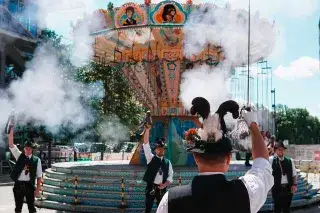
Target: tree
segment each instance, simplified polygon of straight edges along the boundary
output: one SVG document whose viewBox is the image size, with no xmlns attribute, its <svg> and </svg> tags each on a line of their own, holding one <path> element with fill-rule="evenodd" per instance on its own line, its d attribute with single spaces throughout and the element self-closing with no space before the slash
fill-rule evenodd
<svg viewBox="0 0 320 213">
<path fill-rule="evenodd" d="M 95 103 L 99 110 L 101 114 L 107 116 L 111 115 L 115 115 L 119 118 L 122 123 L 130 128 L 133 128 L 137 126 L 141 120 L 142 117 L 145 110 L 143 106 L 137 101 L 128 81 L 124 75 L 122 74 L 121 70 L 117 70 L 108 65 L 104 65 L 93 62 L 84 67 L 79 70 L 78 74 L 78 78 L 85 82 L 85 83 L 100 82 L 103 84 L 104 92 L 104 98 L 97 103 Z"/>
<path fill-rule="evenodd" d="M 278 132 L 278 139 L 283 140 L 288 140 L 292 143 L 297 144 L 308 144 L 319 143 L 320 137 L 320 122 L 318 118 L 309 114 L 309 112 L 305 109 L 299 108 L 295 108 L 291 109 L 284 105 L 278 105 L 277 108 L 276 120 Z"/>
</svg>

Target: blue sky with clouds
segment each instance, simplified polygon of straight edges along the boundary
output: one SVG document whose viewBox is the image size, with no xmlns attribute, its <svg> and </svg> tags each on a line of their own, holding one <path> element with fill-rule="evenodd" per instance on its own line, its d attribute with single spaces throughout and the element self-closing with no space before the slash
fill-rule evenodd
<svg viewBox="0 0 320 213">
<path fill-rule="evenodd" d="M 320 90 L 319 59 L 319 30 L 318 26 L 320 13 L 320 1 L 318 0 L 257 0 L 251 0 L 253 11 L 259 10 L 262 17 L 268 18 L 271 23 L 274 19 L 279 30 L 278 42 L 274 52 L 268 59 L 270 65 L 273 69 L 273 80 L 276 91 L 276 98 L 278 103 L 286 104 L 290 107 L 305 107 L 314 115 L 320 116 L 320 99 L 317 97 Z M 58 9 L 50 13 L 47 17 L 48 28 L 49 26 L 69 39 L 70 22 L 74 22 L 83 15 L 85 10 L 89 13 L 98 8 L 106 9 L 109 1 L 101 0 L 74 0 L 73 6 L 62 11 Z M 232 8 L 246 8 L 249 3 L 245 0 L 230 0 L 229 2 Z M 206 2 L 211 2 L 221 6 L 226 4 L 225 0 L 209 1 L 194 0 L 193 3 Z M 116 6 L 120 6 L 127 1 L 121 0 L 111 1 Z M 132 1 L 138 3 L 143 3 L 143 0 Z M 76 3 L 79 7 L 77 8 L 73 7 Z M 161 2 L 153 0 L 152 2 Z M 181 0 L 177 2 L 185 2 Z"/>
</svg>

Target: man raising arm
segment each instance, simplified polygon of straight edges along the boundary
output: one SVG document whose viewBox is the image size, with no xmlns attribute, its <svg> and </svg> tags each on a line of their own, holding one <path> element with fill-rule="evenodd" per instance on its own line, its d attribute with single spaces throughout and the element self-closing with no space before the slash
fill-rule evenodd
<svg viewBox="0 0 320 213">
<path fill-rule="evenodd" d="M 271 188 L 273 184 L 272 170 L 268 160 L 268 154 L 266 145 L 260 133 L 257 123 L 257 115 L 252 112 L 248 112 L 243 116 L 250 129 L 252 138 L 252 152 L 254 161 L 251 169 L 242 177 L 237 180 L 228 181 L 225 176 L 230 164 L 232 147 L 231 140 L 225 136 L 213 142 L 209 141 L 199 140 L 197 135 L 195 142 L 190 140 L 194 147 L 188 150 L 192 152 L 199 171 L 199 175 L 194 177 L 191 184 L 183 186 L 174 187 L 167 192 L 163 198 L 157 210 L 157 213 L 182 213 L 209 213 L 213 212 L 236 213 L 257 213 L 266 201 L 268 192 Z"/>
<path fill-rule="evenodd" d="M 171 163 L 168 159 L 164 158 L 165 150 L 165 146 L 164 139 L 160 139 L 156 141 L 156 150 L 155 148 L 156 155 L 153 155 L 150 146 L 149 141 L 149 137 L 150 127 L 147 127 L 145 131 L 143 147 L 146 159 L 147 159 L 147 169 L 143 178 L 143 179 L 147 184 L 145 192 L 146 192 L 145 209 L 145 213 L 151 212 L 154 200 L 155 198 L 157 201 L 158 206 L 162 198 L 166 191 L 168 185 L 173 182 L 173 171 Z"/>
<path fill-rule="evenodd" d="M 15 166 L 10 176 L 13 181 L 15 182 L 13 190 L 14 194 L 16 208 L 15 209 L 15 213 L 21 213 L 23 204 L 24 197 L 26 197 L 27 205 L 28 205 L 29 213 L 35 213 L 36 211 L 34 204 L 35 196 L 39 196 L 40 190 L 40 186 L 42 175 L 42 169 L 41 162 L 39 158 L 33 155 L 33 149 L 37 146 L 30 141 L 26 141 L 24 145 L 24 152 L 21 152 L 14 143 L 14 133 L 13 126 L 8 136 L 8 141 L 11 152 L 17 161 Z M 37 180 L 37 186 L 35 189 L 35 183 Z"/>
</svg>

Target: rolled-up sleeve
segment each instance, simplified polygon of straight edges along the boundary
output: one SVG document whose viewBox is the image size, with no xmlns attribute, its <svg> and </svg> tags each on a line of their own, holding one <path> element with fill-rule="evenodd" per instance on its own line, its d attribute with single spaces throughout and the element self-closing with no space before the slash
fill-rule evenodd
<svg viewBox="0 0 320 213">
<path fill-rule="evenodd" d="M 147 162 L 148 165 L 152 159 L 154 155 L 153 156 L 150 146 L 150 144 L 148 143 L 144 144 L 143 143 L 143 147 L 145 155 Z"/>
<path fill-rule="evenodd" d="M 41 178 L 42 176 L 42 168 L 41 161 L 42 160 L 38 159 L 37 168 L 37 175 L 36 173 L 37 177 L 37 178 Z"/>
<path fill-rule="evenodd" d="M 297 173 L 295 165 L 293 160 L 291 158 L 292 167 L 292 171 L 293 175 L 292 173 L 293 177 L 297 176 Z"/>
<path fill-rule="evenodd" d="M 155 213 L 168 213 L 168 192 L 166 192 L 162 199 L 161 200 L 161 201 L 157 209 L 157 212 Z"/>
<path fill-rule="evenodd" d="M 252 168 L 243 176 L 239 178 L 244 182 L 244 183 L 247 189 L 250 201 L 250 203 L 251 213 L 257 213 L 264 204 L 267 198 L 268 193 L 269 191 L 272 187 L 274 183 L 274 179 L 272 175 L 272 169 L 270 164 L 269 161 L 263 158 L 258 158 L 253 161 L 253 163 Z"/>
<path fill-rule="evenodd" d="M 9 148 L 12 154 L 17 161 L 22 152 L 18 149 L 16 145 L 15 144 L 13 148 L 9 147 L 11 148 Z"/>
<path fill-rule="evenodd" d="M 173 181 L 173 170 L 171 162 L 169 160 L 169 168 L 167 182 L 168 180 L 171 184 Z"/>
</svg>

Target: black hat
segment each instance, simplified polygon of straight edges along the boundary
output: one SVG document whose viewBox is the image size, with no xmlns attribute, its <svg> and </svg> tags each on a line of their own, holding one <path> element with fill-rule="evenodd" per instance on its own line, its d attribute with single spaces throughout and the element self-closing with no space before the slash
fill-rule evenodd
<svg viewBox="0 0 320 213">
<path fill-rule="evenodd" d="M 155 148 L 159 148 L 158 147 L 162 148 L 166 148 L 167 147 L 165 142 L 165 138 L 158 138 L 157 140 L 156 138 L 155 144 Z"/>
<path fill-rule="evenodd" d="M 239 105 L 234 101 L 230 100 L 222 103 L 214 114 L 210 114 L 210 104 L 205 98 L 201 97 L 197 97 L 193 99 L 192 104 L 190 111 L 192 115 L 199 114 L 203 119 L 203 128 L 199 129 L 189 129 L 186 133 L 186 140 L 191 147 L 186 150 L 189 151 L 204 154 L 209 154 L 228 153 L 232 152 L 233 147 L 232 144 L 231 139 L 227 137 L 227 132 L 226 125 L 224 120 L 224 116 L 227 112 L 231 112 L 236 119 L 239 115 Z"/>
<path fill-rule="evenodd" d="M 26 140 L 24 144 L 25 147 L 29 147 L 33 149 L 36 149 L 38 147 L 37 144 L 29 140 Z"/>
<path fill-rule="evenodd" d="M 209 141 L 197 140 L 195 141 L 193 146 L 187 149 L 187 151 L 189 151 L 204 154 L 210 154 L 227 153 L 231 153 L 233 149 L 232 146 L 231 140 L 229 138 L 225 137 L 224 137 L 219 140 L 215 142 L 216 141 Z"/>
<path fill-rule="evenodd" d="M 275 149 L 280 148 L 287 149 L 287 147 L 284 147 L 286 146 L 282 143 L 284 142 L 276 142 L 274 148 Z"/>
</svg>

